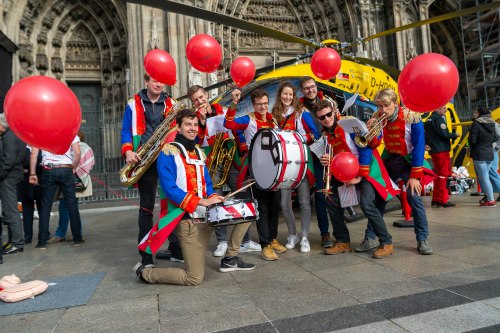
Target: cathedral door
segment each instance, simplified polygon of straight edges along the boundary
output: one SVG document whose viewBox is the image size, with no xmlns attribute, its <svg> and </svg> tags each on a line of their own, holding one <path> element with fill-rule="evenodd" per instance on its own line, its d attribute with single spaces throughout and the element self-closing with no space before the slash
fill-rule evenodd
<svg viewBox="0 0 500 333">
<path fill-rule="evenodd" d="M 101 87 L 100 83 L 68 83 L 69 88 L 75 93 L 79 101 L 82 113 L 82 122 L 80 130 L 85 134 L 85 142 L 93 149 L 95 157 L 95 164 L 93 170 L 95 172 L 103 172 L 103 139 L 102 128 Z"/>
</svg>

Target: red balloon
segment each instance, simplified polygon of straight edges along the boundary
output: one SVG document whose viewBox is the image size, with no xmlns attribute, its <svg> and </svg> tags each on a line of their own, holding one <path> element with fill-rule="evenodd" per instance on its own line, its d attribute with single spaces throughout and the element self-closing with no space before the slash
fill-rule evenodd
<svg viewBox="0 0 500 333">
<path fill-rule="evenodd" d="M 458 89 L 459 79 L 459 73 L 454 63 L 448 58 L 440 54 L 432 53 L 428 53 L 416 57 L 406 64 L 399 77 L 398 84 L 398 89 L 402 101 L 410 110 L 421 112 L 427 112 L 435 110 L 447 104 L 453 97 Z"/>
<path fill-rule="evenodd" d="M 337 51 L 331 48 L 321 48 L 314 53 L 311 60 L 311 69 L 314 74 L 319 78 L 323 80 L 328 80 L 336 76 L 339 71 L 341 67 L 341 59 Z"/>
<path fill-rule="evenodd" d="M 186 47 L 186 55 L 188 60 L 193 67 L 201 72 L 210 73 L 218 69 L 222 61 L 222 52 L 219 43 L 212 36 L 204 34 L 198 34 L 190 39 Z"/>
<path fill-rule="evenodd" d="M 359 164 L 358 159 L 355 155 L 350 152 L 342 152 L 334 156 L 331 162 L 330 167 L 332 173 L 336 179 L 342 182 L 346 182 L 351 180 L 355 178 L 358 173 L 359 169 Z"/>
<path fill-rule="evenodd" d="M 253 80 L 256 72 L 255 64 L 250 58 L 242 56 L 235 59 L 232 64 L 230 70 L 230 74 L 237 87 L 241 88 Z"/>
<path fill-rule="evenodd" d="M 173 59 L 168 52 L 159 49 L 155 49 L 148 52 L 144 58 L 144 67 L 147 73 L 155 80 L 160 82 L 171 86 L 176 83 L 176 65 Z"/>
<path fill-rule="evenodd" d="M 63 154 L 68 150 L 80 127 L 81 121 L 81 112 L 80 105 L 76 96 L 65 84 L 51 77 L 39 76 L 33 76 L 21 80 L 12 86 L 5 97 L 4 106 L 5 115 L 10 128 L 21 140 L 30 145 L 56 154 Z"/>
</svg>

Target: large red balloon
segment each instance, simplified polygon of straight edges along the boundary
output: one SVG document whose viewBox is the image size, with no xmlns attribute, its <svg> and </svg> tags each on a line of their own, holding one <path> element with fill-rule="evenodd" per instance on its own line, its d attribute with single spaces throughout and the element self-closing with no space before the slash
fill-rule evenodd
<svg viewBox="0 0 500 333">
<path fill-rule="evenodd" d="M 159 49 L 155 49 L 148 52 L 144 58 L 144 67 L 147 73 L 155 80 L 160 82 L 171 86 L 176 83 L 176 66 L 175 62 L 168 52 Z"/>
<path fill-rule="evenodd" d="M 237 87 L 241 88 L 253 80 L 256 72 L 255 64 L 250 58 L 242 56 L 235 59 L 232 64 L 230 70 L 230 74 Z"/>
<path fill-rule="evenodd" d="M 10 128 L 24 142 L 37 148 L 57 154 L 63 154 L 68 150 L 80 127 L 81 121 L 81 110 L 77 97 L 65 84 L 53 78 L 41 76 L 33 76 L 21 80 L 12 86 L 5 97 L 4 106 L 5 115 Z"/>
<path fill-rule="evenodd" d="M 188 60 L 193 67 L 201 72 L 210 73 L 218 69 L 222 61 L 222 52 L 219 43 L 212 36 L 204 34 L 198 34 L 190 39 L 186 47 L 186 55 Z"/>
<path fill-rule="evenodd" d="M 406 64 L 399 77 L 398 84 L 398 89 L 402 102 L 410 109 L 414 111 L 425 112 L 433 111 L 443 106 L 451 100 L 458 89 L 459 79 L 459 73 L 454 63 L 448 58 L 440 54 L 432 53 L 428 53 L 416 57 Z"/>
<path fill-rule="evenodd" d="M 351 180 L 355 178 L 358 173 L 359 169 L 359 164 L 358 159 L 355 155 L 350 152 L 342 152 L 334 156 L 330 165 L 331 171 L 336 179 L 342 182 L 346 182 Z"/>
<path fill-rule="evenodd" d="M 319 78 L 323 80 L 328 80 L 336 76 L 339 71 L 341 67 L 341 59 L 338 53 L 334 49 L 330 48 L 321 48 L 314 53 L 311 60 L 311 69 L 315 75 Z"/>
</svg>

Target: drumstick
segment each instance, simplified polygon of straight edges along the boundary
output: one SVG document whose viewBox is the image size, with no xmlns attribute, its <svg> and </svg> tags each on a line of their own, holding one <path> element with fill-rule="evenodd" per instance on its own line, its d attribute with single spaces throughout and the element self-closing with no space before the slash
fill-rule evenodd
<svg viewBox="0 0 500 333">
<path fill-rule="evenodd" d="M 253 181 L 251 182 L 237 190 L 226 195 L 226 196 L 223 201 L 225 201 L 229 198 L 233 196 L 238 193 L 247 188 L 255 183 L 255 181 Z"/>
</svg>

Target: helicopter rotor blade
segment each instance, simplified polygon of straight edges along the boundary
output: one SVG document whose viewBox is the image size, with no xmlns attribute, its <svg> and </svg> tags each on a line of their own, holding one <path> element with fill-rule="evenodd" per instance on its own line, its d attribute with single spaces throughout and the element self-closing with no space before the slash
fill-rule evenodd
<svg viewBox="0 0 500 333">
<path fill-rule="evenodd" d="M 321 45 L 315 42 L 311 41 L 274 29 L 227 15 L 180 3 L 174 1 L 164 0 L 125 0 L 128 2 L 147 6 L 164 10 L 164 11 L 171 12 L 209 21 L 223 25 L 230 26 L 234 28 L 256 33 L 265 36 L 273 38 L 285 42 L 296 43 L 315 48 L 319 48 Z"/>
<path fill-rule="evenodd" d="M 458 17 L 463 16 L 469 15 L 474 13 L 481 12 L 489 10 L 494 9 L 500 6 L 500 2 L 498 1 L 478 6 L 476 6 L 438 16 L 428 19 L 412 23 L 398 27 L 386 30 L 368 37 L 364 38 L 357 42 L 352 43 L 351 45 L 355 45 L 359 43 L 363 43 L 371 40 L 396 33 L 402 31 L 418 27 L 425 25 L 436 23 Z"/>
<path fill-rule="evenodd" d="M 255 76 L 257 77 L 270 71 L 276 69 L 291 65 L 301 60 L 306 59 L 312 57 L 313 53 L 305 53 L 307 54 L 300 55 L 292 59 L 287 60 L 274 64 L 262 67 L 256 70 Z M 207 92 L 221 87 L 230 84 L 234 81 L 230 78 L 211 85 L 204 88 Z M 178 99 L 183 99 L 187 97 L 187 94 L 182 96 L 178 97 Z"/>
</svg>

